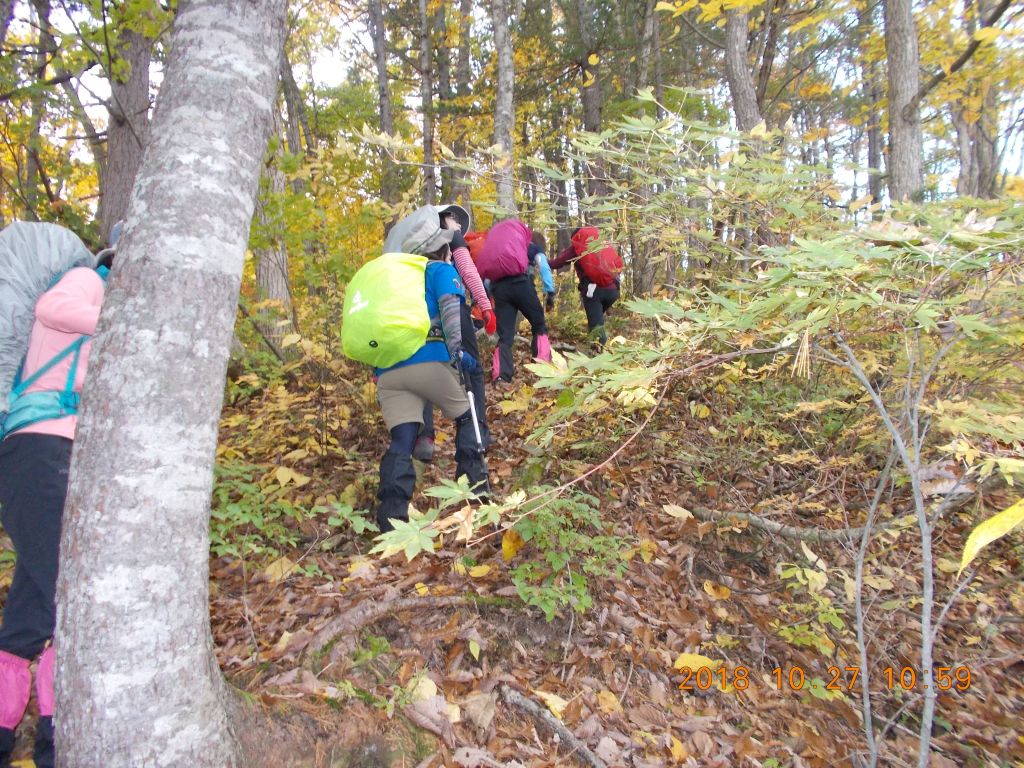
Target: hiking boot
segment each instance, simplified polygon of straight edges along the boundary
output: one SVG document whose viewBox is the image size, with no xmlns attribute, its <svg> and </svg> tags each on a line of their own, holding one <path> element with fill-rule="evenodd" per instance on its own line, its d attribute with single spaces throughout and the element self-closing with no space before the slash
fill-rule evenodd
<svg viewBox="0 0 1024 768">
<path fill-rule="evenodd" d="M 382 458 L 379 471 L 380 479 L 377 497 L 381 501 L 376 513 L 377 522 L 381 533 L 393 530 L 392 520 L 408 521 L 408 507 L 415 489 L 416 475 L 411 455 L 388 451 Z"/>
<path fill-rule="evenodd" d="M 54 730 L 52 716 L 40 716 L 36 729 L 35 742 L 33 754 L 33 762 L 37 768 L 54 768 L 55 762 Z"/>
<path fill-rule="evenodd" d="M 16 743 L 16 736 L 14 728 L 0 728 L 0 768 L 9 768 L 11 764 L 10 758 Z"/>
<path fill-rule="evenodd" d="M 417 439 L 412 454 L 413 458 L 425 463 L 432 462 L 435 450 L 435 439 L 427 435 L 420 435 Z"/>
<path fill-rule="evenodd" d="M 477 495 L 486 498 L 490 493 L 487 470 L 483 447 L 477 444 L 471 416 L 467 414 L 456 420 L 456 478 L 466 475 L 470 487 Z"/>
</svg>

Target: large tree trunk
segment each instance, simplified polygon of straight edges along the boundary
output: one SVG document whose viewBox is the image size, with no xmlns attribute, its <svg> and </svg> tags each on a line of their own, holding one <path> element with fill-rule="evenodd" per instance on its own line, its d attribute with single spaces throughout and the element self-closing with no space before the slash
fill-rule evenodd
<svg viewBox="0 0 1024 768">
<path fill-rule="evenodd" d="M 515 121 L 514 102 L 514 68 L 510 33 L 508 23 L 509 13 L 507 0 L 493 0 L 491 4 L 491 17 L 494 34 L 494 42 L 497 60 L 497 84 L 494 121 L 494 142 L 500 147 L 501 155 L 497 160 L 497 204 L 506 216 L 515 216 L 516 208 L 513 179 L 513 165 L 514 159 L 513 130 Z"/>
<path fill-rule="evenodd" d="M 132 29 L 121 32 L 121 44 L 117 52 L 118 59 L 130 67 L 128 77 L 122 81 L 112 75 L 110 79 L 111 97 L 108 106 L 109 121 L 106 159 L 101 177 L 100 199 L 98 212 L 103 238 L 108 238 L 113 225 L 125 217 L 135 178 L 141 163 L 149 123 L 149 67 L 153 42 Z"/>
<path fill-rule="evenodd" d="M 888 168 L 890 197 L 895 202 L 920 199 L 923 189 L 923 172 L 922 167 L 923 139 L 917 95 L 920 84 L 918 42 L 912 7 L 912 0 L 884 0 L 885 12 L 885 43 L 887 58 L 889 94 L 889 147 Z"/>
<path fill-rule="evenodd" d="M 423 126 L 423 199 L 425 204 L 433 204 L 436 198 L 437 184 L 434 156 L 435 119 L 433 97 L 433 65 L 432 24 L 427 12 L 427 0 L 419 0 L 420 26 L 420 91 Z"/>
<path fill-rule="evenodd" d="M 757 97 L 747 57 L 748 18 L 746 12 L 731 10 L 726 12 L 726 43 L 725 68 L 738 129 L 747 132 L 756 127 L 762 119 L 758 106 Z"/>
<path fill-rule="evenodd" d="M 250 223 L 274 105 L 285 22 L 285 0 L 182 0 L 178 9 L 167 68 L 143 162 L 129 208 L 125 234 L 98 329 L 73 458 L 61 548 L 57 632 L 57 740 L 62 766 L 184 766 L 221 768 L 265 762 L 243 751 L 242 740 L 256 734 L 239 732 L 236 703 L 216 664 L 208 616 L 209 508 L 223 386 Z"/>
</svg>

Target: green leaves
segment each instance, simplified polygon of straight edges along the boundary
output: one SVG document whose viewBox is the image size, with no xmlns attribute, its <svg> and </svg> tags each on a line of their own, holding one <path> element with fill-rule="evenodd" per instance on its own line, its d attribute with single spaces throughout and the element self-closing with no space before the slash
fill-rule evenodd
<svg viewBox="0 0 1024 768">
<path fill-rule="evenodd" d="M 380 554 L 384 559 L 400 552 L 404 554 L 409 562 L 422 552 L 432 552 L 435 540 L 439 534 L 438 530 L 432 527 L 429 522 L 423 519 L 406 521 L 392 520 L 393 530 L 378 536 L 378 543 L 370 550 L 371 554 Z"/>
</svg>

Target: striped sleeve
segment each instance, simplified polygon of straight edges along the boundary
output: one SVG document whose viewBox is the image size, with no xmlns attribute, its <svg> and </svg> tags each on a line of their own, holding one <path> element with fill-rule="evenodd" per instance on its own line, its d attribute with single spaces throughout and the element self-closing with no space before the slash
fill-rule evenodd
<svg viewBox="0 0 1024 768">
<path fill-rule="evenodd" d="M 475 264 L 472 260 L 468 249 L 464 247 L 458 247 L 453 250 L 453 261 L 460 276 L 474 303 L 480 306 L 482 311 L 489 311 L 493 309 Z"/>
</svg>

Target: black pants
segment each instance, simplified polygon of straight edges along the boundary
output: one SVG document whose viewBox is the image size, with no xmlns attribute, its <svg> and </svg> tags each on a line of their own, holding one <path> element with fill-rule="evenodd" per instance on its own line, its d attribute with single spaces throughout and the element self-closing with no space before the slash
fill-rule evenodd
<svg viewBox="0 0 1024 768">
<path fill-rule="evenodd" d="M 475 328 L 469 307 L 463 302 L 461 314 L 462 347 L 472 355 L 477 360 L 481 367 L 477 372 L 467 375 L 470 388 L 473 394 L 478 421 L 485 446 L 488 442 L 489 432 L 486 422 L 485 381 Z M 424 421 L 419 434 L 434 439 L 435 433 L 433 414 L 433 406 L 428 402 L 424 408 L 423 417 Z"/>
<path fill-rule="evenodd" d="M 587 296 L 589 284 L 585 287 L 581 285 L 580 290 L 581 299 L 588 323 L 588 334 L 596 334 L 601 347 L 607 343 L 607 335 L 604 327 L 605 323 L 605 314 L 608 310 L 619 298 L 619 289 L 615 286 L 604 288 L 596 287 L 592 296 Z"/>
<path fill-rule="evenodd" d="M 518 314 L 522 313 L 531 326 L 532 338 L 531 350 L 533 355 L 537 355 L 537 337 L 547 334 L 545 314 L 532 280 L 526 274 L 502 279 L 492 283 L 492 287 L 499 340 L 495 360 L 499 369 L 493 373 L 493 378 L 499 378 L 505 381 L 511 381 L 515 371 L 512 352 L 518 321 Z"/>
<path fill-rule="evenodd" d="M 53 634 L 55 623 L 55 596 L 62 514 L 67 491 L 72 442 L 64 437 L 30 434 L 13 434 L 0 443 L 0 519 L 15 548 L 17 560 L 0 627 L 0 650 L 28 659 L 36 657 Z"/>
</svg>

